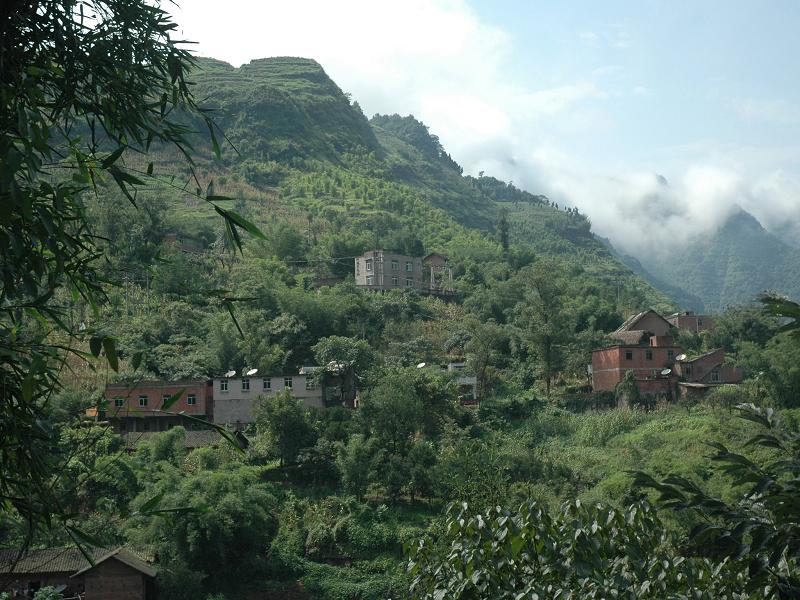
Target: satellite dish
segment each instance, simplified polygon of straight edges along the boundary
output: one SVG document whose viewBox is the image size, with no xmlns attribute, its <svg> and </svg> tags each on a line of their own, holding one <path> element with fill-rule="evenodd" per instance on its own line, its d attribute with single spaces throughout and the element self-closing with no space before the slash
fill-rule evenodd
<svg viewBox="0 0 800 600">
<path fill-rule="evenodd" d="M 676 357 L 676 361 L 682 361 L 686 360 L 687 356 L 686 354 L 680 354 Z"/>
<path fill-rule="evenodd" d="M 235 376 L 236 372 L 235 370 L 231 370 L 225 373 L 225 377 L 228 378 Z"/>
<path fill-rule="evenodd" d="M 666 368 L 661 371 L 661 375 L 665 376 L 669 375 L 672 371 L 670 368 Z"/>
<path fill-rule="evenodd" d="M 426 365 L 426 363 L 424 362 L 422 362 L 418 364 L 417 363 L 416 368 L 420 369 L 425 367 Z"/>
<path fill-rule="evenodd" d="M 257 367 L 252 369 L 248 370 L 246 373 L 247 376 L 251 376 L 257 373 L 258 371 Z"/>
</svg>

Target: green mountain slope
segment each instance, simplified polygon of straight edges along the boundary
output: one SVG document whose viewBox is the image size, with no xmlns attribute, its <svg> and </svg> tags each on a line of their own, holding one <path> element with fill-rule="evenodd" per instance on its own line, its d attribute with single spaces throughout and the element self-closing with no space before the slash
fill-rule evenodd
<svg viewBox="0 0 800 600">
<path fill-rule="evenodd" d="M 641 261 L 646 269 L 662 280 L 674 282 L 689 294 L 697 296 L 707 311 L 717 311 L 731 304 L 752 302 L 758 294 L 766 290 L 771 290 L 796 298 L 800 297 L 800 250 L 787 245 L 776 236 L 766 231 L 754 217 L 744 210 L 733 215 L 716 231 L 699 237 L 679 248 L 666 257 L 641 257 Z"/>
<path fill-rule="evenodd" d="M 666 309 L 675 304 L 614 257 L 592 233 L 587 217 L 555 208 L 543 197 L 531 194 L 491 177 L 468 177 L 424 124 L 410 116 L 376 115 L 368 121 L 356 102 L 352 102 L 314 60 L 284 57 L 257 60 L 238 68 L 213 59 L 201 59 L 194 77 L 196 95 L 203 100 L 230 143 L 223 146 L 222 158 L 214 158 L 207 141 L 199 136 L 196 145 L 198 186 L 183 165 L 168 155 L 156 156 L 156 173 L 170 184 L 159 193 L 168 201 L 167 227 L 184 238 L 193 239 L 203 246 L 213 239 L 218 222 L 213 211 L 180 188 L 187 181 L 187 189 L 235 198 L 235 209 L 279 237 L 291 230 L 306 244 L 292 268 L 310 270 L 317 276 L 345 276 L 352 272 L 352 256 L 374 247 L 408 249 L 418 241 L 425 250 L 448 253 L 461 274 L 471 262 L 483 266 L 504 261 L 497 226 L 506 213 L 514 252 L 556 260 L 577 277 L 596 279 L 599 294 L 617 306 L 620 315 L 648 306 Z M 143 171 L 153 157 L 126 157 L 128 165 Z"/>
<path fill-rule="evenodd" d="M 380 148 L 373 132 L 361 111 L 351 103 L 315 60 L 281 57 L 253 61 L 237 69 L 226 63 L 212 59 L 201 59 L 195 78 L 198 97 L 205 99 L 205 105 L 215 110 L 215 120 L 242 157 L 266 161 L 294 161 L 307 158 L 324 158 L 336 162 L 341 153 L 361 149 L 379 153 Z"/>
</svg>

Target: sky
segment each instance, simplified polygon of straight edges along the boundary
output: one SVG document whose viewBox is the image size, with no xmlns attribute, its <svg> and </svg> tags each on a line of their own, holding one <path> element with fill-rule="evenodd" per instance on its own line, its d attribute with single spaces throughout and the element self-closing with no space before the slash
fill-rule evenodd
<svg viewBox="0 0 800 600">
<path fill-rule="evenodd" d="M 795 64 L 800 53 L 800 3 L 795 0 L 651 0 L 605 1 L 473 0 L 283 0 L 178 0 L 179 8 L 170 8 L 184 38 L 197 42 L 196 52 L 238 65 L 268 56 L 298 56 L 316 59 L 336 83 L 358 101 L 365 113 L 412 114 L 425 123 L 468 174 L 487 173 L 535 193 L 544 193 L 562 206 L 576 206 L 592 219 L 593 228 L 623 250 L 638 255 L 648 251 L 669 252 L 669 247 L 721 225 L 728 216 L 742 207 L 786 240 L 800 247 L 800 81 Z"/>
</svg>

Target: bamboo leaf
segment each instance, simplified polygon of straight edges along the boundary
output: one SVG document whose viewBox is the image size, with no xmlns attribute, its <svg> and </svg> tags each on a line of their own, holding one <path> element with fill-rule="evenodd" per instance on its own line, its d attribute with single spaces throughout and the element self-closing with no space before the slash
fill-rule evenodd
<svg viewBox="0 0 800 600">
<path fill-rule="evenodd" d="M 104 337 L 102 341 L 103 348 L 105 352 L 106 358 L 109 364 L 114 371 L 118 371 L 119 369 L 118 360 L 114 338 L 110 337 Z"/>
</svg>

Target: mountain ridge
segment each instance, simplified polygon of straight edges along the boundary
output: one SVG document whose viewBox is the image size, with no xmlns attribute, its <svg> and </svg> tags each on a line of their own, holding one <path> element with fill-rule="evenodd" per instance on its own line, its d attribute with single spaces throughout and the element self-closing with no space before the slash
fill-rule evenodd
<svg viewBox="0 0 800 600">
<path fill-rule="evenodd" d="M 740 208 L 713 230 L 698 235 L 675 249 L 666 258 L 653 255 L 637 257 L 643 268 L 651 274 L 650 282 L 658 287 L 658 280 L 681 282 L 675 286 L 690 298 L 694 296 L 700 299 L 702 306 L 688 306 L 701 310 L 719 311 L 729 305 L 752 303 L 761 292 L 772 291 L 795 298 L 800 297 L 800 250 L 791 247 L 774 234 L 765 229 L 753 215 Z"/>
</svg>

